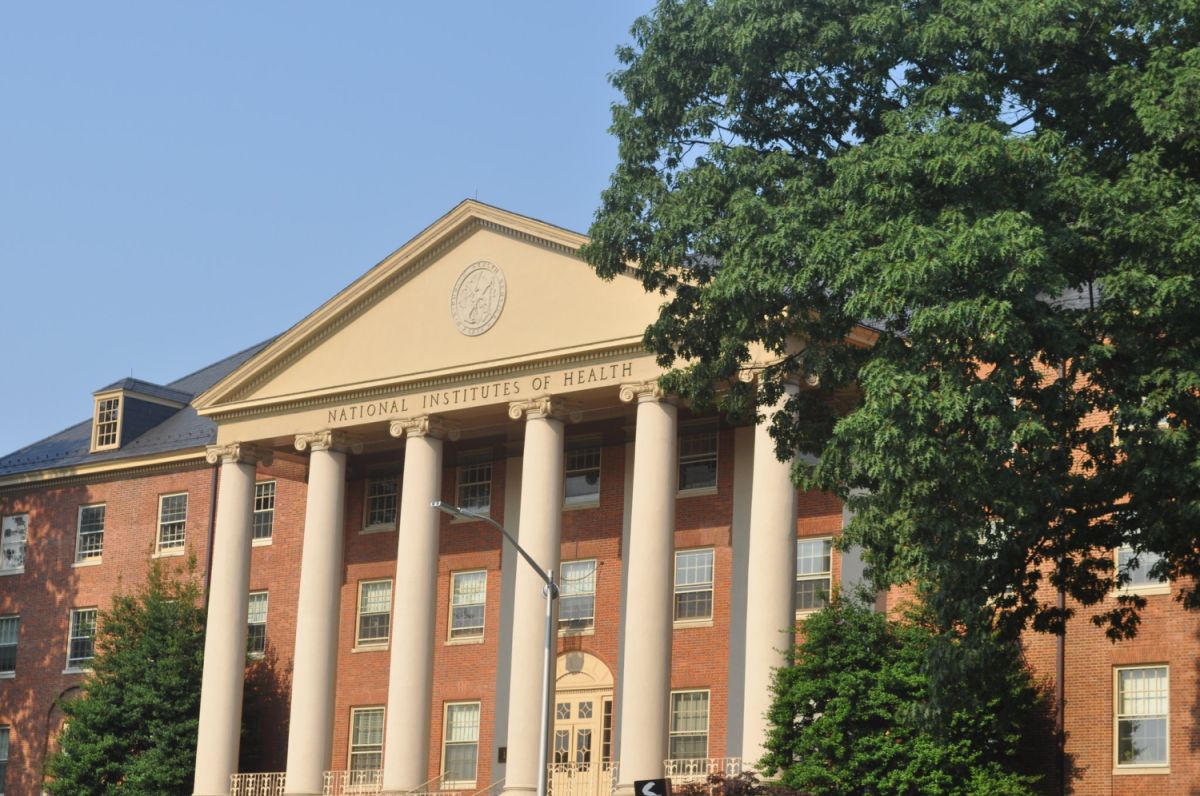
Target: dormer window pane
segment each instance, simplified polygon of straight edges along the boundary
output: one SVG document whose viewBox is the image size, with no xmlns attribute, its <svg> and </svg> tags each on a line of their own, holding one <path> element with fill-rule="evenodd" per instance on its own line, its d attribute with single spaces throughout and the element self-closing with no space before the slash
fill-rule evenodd
<svg viewBox="0 0 1200 796">
<path fill-rule="evenodd" d="M 118 446 L 118 434 L 121 398 L 119 396 L 99 400 L 96 405 L 95 430 L 95 450 Z"/>
</svg>

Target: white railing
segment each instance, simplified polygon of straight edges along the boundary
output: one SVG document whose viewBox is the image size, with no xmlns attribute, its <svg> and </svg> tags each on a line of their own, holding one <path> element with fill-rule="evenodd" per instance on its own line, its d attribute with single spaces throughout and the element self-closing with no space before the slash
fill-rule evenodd
<svg viewBox="0 0 1200 796">
<path fill-rule="evenodd" d="M 664 761 L 664 775 L 675 783 L 703 782 L 711 775 L 718 774 L 728 777 L 735 777 L 743 771 L 742 758 L 738 757 L 717 758 L 669 759 Z"/>
<path fill-rule="evenodd" d="M 284 790 L 285 772 L 270 772 L 268 773 L 237 773 L 230 776 L 230 796 L 282 796 Z"/>
<path fill-rule="evenodd" d="M 380 793 L 382 789 L 382 771 L 378 769 L 371 770 L 339 771 L 324 771 L 324 781 L 323 792 L 324 796 L 343 796 L 347 794 L 367 794 Z"/>
<path fill-rule="evenodd" d="M 554 796 L 605 796 L 613 791 L 616 783 L 616 764 L 612 762 L 577 764 L 576 763 L 550 764 L 548 768 L 548 792 Z"/>
</svg>

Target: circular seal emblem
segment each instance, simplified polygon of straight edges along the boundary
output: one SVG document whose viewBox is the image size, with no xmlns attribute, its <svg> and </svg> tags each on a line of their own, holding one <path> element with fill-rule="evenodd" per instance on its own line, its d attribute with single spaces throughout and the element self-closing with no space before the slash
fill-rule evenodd
<svg viewBox="0 0 1200 796">
<path fill-rule="evenodd" d="M 476 336 L 485 333 L 496 323 L 504 306 L 506 294 L 506 285 L 503 273 L 495 264 L 487 261 L 478 261 L 465 268 L 454 285 L 451 296 L 451 315 L 458 330 L 465 335 Z"/>
</svg>

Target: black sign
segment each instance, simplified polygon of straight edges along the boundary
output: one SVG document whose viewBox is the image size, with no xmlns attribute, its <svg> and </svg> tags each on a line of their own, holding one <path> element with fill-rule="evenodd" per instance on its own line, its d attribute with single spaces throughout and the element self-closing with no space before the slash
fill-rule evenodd
<svg viewBox="0 0 1200 796">
<path fill-rule="evenodd" d="M 634 796 L 671 796 L 670 780 L 665 779 L 637 780 L 634 781 Z"/>
</svg>

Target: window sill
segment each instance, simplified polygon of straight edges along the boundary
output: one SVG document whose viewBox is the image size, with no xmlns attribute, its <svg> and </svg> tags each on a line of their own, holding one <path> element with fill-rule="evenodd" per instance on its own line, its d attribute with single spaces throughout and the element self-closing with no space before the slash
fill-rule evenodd
<svg viewBox="0 0 1200 796">
<path fill-rule="evenodd" d="M 377 652 L 388 651 L 391 643 L 385 642 L 384 643 L 364 644 L 360 644 L 353 647 L 351 651 L 352 653 Z"/>
<path fill-rule="evenodd" d="M 714 495 L 718 493 L 718 486 L 712 486 L 698 487 L 678 490 L 676 497 L 681 499 L 694 497 Z"/>
<path fill-rule="evenodd" d="M 564 503 L 563 510 L 568 511 L 598 508 L 600 504 L 599 498 L 595 499 L 590 499 L 586 501 L 581 501 L 573 503 Z"/>
<path fill-rule="evenodd" d="M 713 621 L 711 617 L 706 619 L 684 620 L 675 620 L 672 626 L 676 629 L 701 628 L 713 626 Z"/>
<path fill-rule="evenodd" d="M 257 661 L 265 659 L 265 652 L 248 652 L 247 655 L 248 660 L 253 661 Z"/>
<path fill-rule="evenodd" d="M 1117 595 L 1124 595 L 1149 596 L 1170 594 L 1172 590 L 1172 586 L 1170 582 L 1165 583 L 1141 586 L 1128 586 L 1114 590 Z"/>
<path fill-rule="evenodd" d="M 443 790 L 451 791 L 452 790 L 473 790 L 477 787 L 475 782 L 443 782 Z"/>
<path fill-rule="evenodd" d="M 474 637 L 447 639 L 445 642 L 445 646 L 450 646 L 475 645 L 484 643 L 485 637 L 482 634 Z"/>
<path fill-rule="evenodd" d="M 24 565 L 20 567 L 8 569 L 0 569 L 0 576 L 20 575 L 25 573 Z"/>
<path fill-rule="evenodd" d="M 15 670 L 13 671 L 0 672 L 0 680 L 15 679 L 16 674 Z"/>
<path fill-rule="evenodd" d="M 80 667 L 68 665 L 62 672 L 62 674 L 66 675 L 87 674 L 93 671 L 91 667 Z"/>
<path fill-rule="evenodd" d="M 379 534 L 383 533 L 396 532 L 397 528 L 395 523 L 391 524 L 365 526 L 358 531 L 362 535 Z"/>
<path fill-rule="evenodd" d="M 591 627 L 580 629 L 558 629 L 558 635 L 560 638 L 564 638 L 580 636 L 593 636 L 595 633 L 594 625 Z"/>
<path fill-rule="evenodd" d="M 1117 776 L 1132 775 L 1168 775 L 1171 773 L 1169 764 L 1159 764 L 1149 765 L 1114 767 L 1112 773 Z"/>
<path fill-rule="evenodd" d="M 252 539 L 252 547 L 260 547 L 271 546 L 273 543 L 273 537 L 264 537 L 266 538 Z"/>
<path fill-rule="evenodd" d="M 464 517 L 454 516 L 450 519 L 451 524 L 465 524 L 481 522 L 487 522 L 488 519 L 491 519 L 490 514 L 490 507 L 484 511 L 478 511 L 472 510 L 473 512 L 482 515 L 478 518 L 474 517 Z"/>
<path fill-rule="evenodd" d="M 74 568 L 83 568 L 101 565 L 103 562 L 102 557 L 94 557 L 73 562 L 71 565 Z"/>
<path fill-rule="evenodd" d="M 185 555 L 185 550 L 181 548 L 182 549 L 171 549 L 162 551 L 158 551 L 152 554 L 151 558 L 156 559 L 172 557 L 179 557 Z"/>
</svg>

